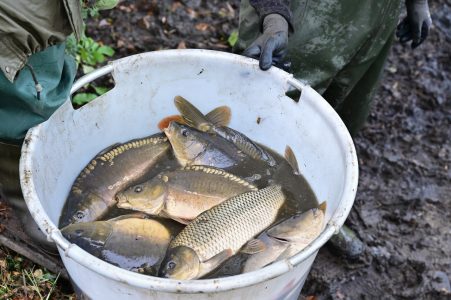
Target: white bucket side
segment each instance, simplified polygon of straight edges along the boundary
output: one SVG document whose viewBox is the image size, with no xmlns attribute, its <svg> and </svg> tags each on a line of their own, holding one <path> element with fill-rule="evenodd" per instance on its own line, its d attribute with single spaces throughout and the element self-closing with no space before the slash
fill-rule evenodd
<svg viewBox="0 0 451 300">
<path fill-rule="evenodd" d="M 283 94 L 289 85 L 303 85 L 293 80 L 289 74 L 274 68 L 268 72 L 261 72 L 254 60 L 231 54 L 202 50 L 169 50 L 134 56 L 117 61 L 106 68 L 90 74 L 91 78 L 112 70 L 117 85 L 113 90 L 79 110 L 74 112 L 69 102 L 60 108 L 50 120 L 30 130 L 27 136 L 21 161 L 21 180 L 27 205 L 38 224 L 58 245 L 71 276 L 78 274 L 78 263 L 87 267 L 85 274 L 101 274 L 106 281 L 112 279 L 117 282 L 125 282 L 129 290 L 157 290 L 172 293 L 214 293 L 231 290 L 258 284 L 283 274 L 293 274 L 292 268 L 309 257 L 308 261 L 343 223 L 352 205 L 357 184 L 357 161 L 352 141 L 344 125 L 329 105 L 310 87 L 304 86 L 300 103 L 296 104 Z M 145 276 L 123 270 L 108 264 L 88 254 L 76 246 L 72 245 L 62 237 L 55 225 L 71 183 L 59 184 L 59 178 L 75 178 L 82 167 L 101 149 L 112 143 L 150 134 L 145 125 L 154 125 L 156 119 L 176 113 L 171 100 L 161 101 L 150 107 L 142 99 L 144 92 L 149 92 L 149 98 L 161 97 L 171 91 L 161 89 L 172 85 L 172 97 L 180 91 L 204 112 L 216 106 L 226 104 L 231 106 L 234 113 L 241 109 L 242 113 L 232 119 L 231 127 L 237 129 L 280 152 L 288 142 L 297 155 L 307 179 L 312 182 L 312 188 L 319 197 L 319 201 L 328 200 L 328 213 L 329 225 L 319 238 L 306 249 L 288 261 L 282 261 L 258 271 L 233 277 L 210 280 L 176 281 Z M 321 177 L 336 176 L 338 169 L 318 171 L 314 163 L 325 158 L 315 151 L 307 151 L 301 140 L 287 138 L 286 127 L 278 126 L 273 113 L 280 113 L 297 124 L 290 130 L 302 130 L 298 135 L 307 134 L 312 144 L 320 144 L 327 136 L 340 150 L 332 155 L 343 158 L 340 191 L 321 192 Z M 139 112 L 150 111 L 152 116 L 147 120 L 115 127 L 112 133 L 104 130 L 120 120 L 111 120 L 110 113 L 119 116 L 112 106 L 119 106 L 118 110 L 130 107 L 130 103 L 121 106 L 118 96 L 131 101 Z M 66 168 L 58 167 L 81 149 L 74 127 L 87 124 L 89 134 L 78 133 L 78 137 L 100 136 L 97 130 L 102 133 L 103 143 L 84 143 L 82 157 L 75 162 L 69 161 Z M 230 73 L 230 80 L 239 75 L 242 92 L 237 91 L 229 92 L 230 88 L 227 84 L 225 73 Z M 46 154 L 50 146 L 61 145 L 60 137 L 68 137 L 63 149 L 56 153 Z M 329 121 L 321 125 L 317 119 L 298 117 L 307 111 Z M 180 68 L 177 80 L 167 81 L 160 87 L 151 84 L 160 84 L 176 70 L 175 63 Z M 266 130 L 273 140 L 283 140 L 275 148 L 261 132 Z M 328 131 L 315 136 L 311 135 L 312 124 Z M 213 82 L 210 76 L 222 72 L 222 82 Z M 246 118 L 258 118 L 263 120 L 259 126 L 250 123 Z M 124 91 L 125 83 L 129 84 L 133 79 L 136 87 Z M 250 104 L 242 99 L 251 99 L 259 94 L 260 100 Z M 142 89 L 137 86 L 136 78 L 143 78 L 151 81 L 141 83 Z M 56 159 L 54 164 L 43 164 L 39 159 Z M 194 72 L 201 80 L 197 82 L 191 80 Z M 311 264 L 302 267 L 305 276 Z M 159 68 L 158 72 L 146 71 L 146 68 Z M 178 85 L 185 85 L 185 89 L 177 90 Z M 219 72 L 219 67 L 231 70 Z"/>
</svg>

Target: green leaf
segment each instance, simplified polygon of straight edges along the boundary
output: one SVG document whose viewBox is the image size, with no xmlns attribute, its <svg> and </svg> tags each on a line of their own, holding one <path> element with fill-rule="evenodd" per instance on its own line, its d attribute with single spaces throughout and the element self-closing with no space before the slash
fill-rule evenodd
<svg viewBox="0 0 451 300">
<path fill-rule="evenodd" d="M 111 9 L 113 8 L 118 4 L 119 0 L 98 0 L 95 2 L 95 6 L 98 10 L 102 10 Z"/>
<path fill-rule="evenodd" d="M 89 49 L 91 53 L 96 52 L 100 47 L 100 45 L 96 42 L 93 41 L 89 46 Z"/>
<path fill-rule="evenodd" d="M 87 74 L 95 70 L 95 68 L 91 66 L 87 65 L 82 65 L 82 70 L 84 74 Z"/>
<path fill-rule="evenodd" d="M 79 105 L 82 105 L 87 103 L 98 97 L 98 95 L 93 93 L 77 93 L 72 99 L 72 103 Z"/>
<path fill-rule="evenodd" d="M 106 93 L 109 89 L 110 88 L 104 87 L 100 87 L 92 86 L 98 95 L 102 95 Z"/>
<path fill-rule="evenodd" d="M 90 17 L 97 17 L 99 14 L 99 8 L 97 7 L 93 7 L 88 9 Z"/>
<path fill-rule="evenodd" d="M 88 63 L 89 58 L 89 54 L 88 53 L 85 49 L 81 49 L 80 52 L 80 57 L 82 62 L 84 63 Z"/>
<path fill-rule="evenodd" d="M 114 49 L 108 46 L 101 46 L 97 51 L 107 56 L 111 56 L 110 57 L 115 53 Z"/>
<path fill-rule="evenodd" d="M 93 55 L 95 61 L 94 64 L 97 63 L 101 63 L 105 61 L 105 58 L 103 54 L 99 52 L 94 52 Z"/>
<path fill-rule="evenodd" d="M 230 46 L 233 47 L 236 43 L 238 40 L 238 32 L 239 31 L 236 30 L 232 31 L 232 32 L 228 38 L 228 40 L 227 40 Z"/>
</svg>

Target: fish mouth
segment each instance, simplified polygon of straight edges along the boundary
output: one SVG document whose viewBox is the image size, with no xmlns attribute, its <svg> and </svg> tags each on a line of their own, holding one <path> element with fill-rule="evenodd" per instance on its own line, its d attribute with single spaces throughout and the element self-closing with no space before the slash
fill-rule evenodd
<svg viewBox="0 0 451 300">
<path fill-rule="evenodd" d="M 177 123 L 175 121 L 171 121 L 167 127 L 163 129 L 163 131 L 166 135 L 168 138 L 173 135 L 173 134 L 177 127 Z"/>
<path fill-rule="evenodd" d="M 124 195 L 119 194 L 115 196 L 115 199 L 117 203 L 117 206 L 121 208 L 130 208 L 131 206 L 127 199 L 128 198 Z"/>
</svg>

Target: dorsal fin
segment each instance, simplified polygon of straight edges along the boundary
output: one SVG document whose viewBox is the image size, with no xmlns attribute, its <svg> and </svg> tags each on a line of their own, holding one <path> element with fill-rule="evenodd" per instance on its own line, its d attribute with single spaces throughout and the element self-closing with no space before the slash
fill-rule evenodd
<svg viewBox="0 0 451 300">
<path fill-rule="evenodd" d="M 293 151 L 290 146 L 287 145 L 285 151 L 285 158 L 291 166 L 293 169 L 295 175 L 300 175 L 300 173 L 298 163 L 296 157 Z"/>
<path fill-rule="evenodd" d="M 190 166 L 187 166 L 183 168 L 183 170 L 187 170 L 203 172 L 205 173 L 218 175 L 224 177 L 224 178 L 242 185 L 247 187 L 253 191 L 257 191 L 258 189 L 257 187 L 245 180 L 233 174 L 227 172 L 221 169 L 206 166 L 198 165 L 194 165 Z"/>
<path fill-rule="evenodd" d="M 186 124 L 190 126 L 205 132 L 210 130 L 213 124 L 193 105 L 189 101 L 184 98 L 180 96 L 175 96 L 174 101 L 176 107 L 186 122 Z"/>
<path fill-rule="evenodd" d="M 328 202 L 324 201 L 320 204 L 319 203 L 318 209 L 324 212 L 322 213 L 325 213 L 327 207 L 327 203 Z"/>
<path fill-rule="evenodd" d="M 227 106 L 221 106 L 214 109 L 205 115 L 206 118 L 212 123 L 217 126 L 228 126 L 230 122 L 231 118 L 231 109 Z"/>
<path fill-rule="evenodd" d="M 101 156 L 105 154 L 115 148 L 121 145 L 121 143 L 116 143 L 114 144 L 109 146 L 104 149 L 97 154 L 96 156 Z"/>
<path fill-rule="evenodd" d="M 95 160 L 99 159 L 103 161 L 113 160 L 114 158 L 130 149 L 139 148 L 151 144 L 158 144 L 163 143 L 168 141 L 167 137 L 161 134 L 157 135 L 138 139 L 131 140 L 125 143 L 121 144 L 115 144 L 113 148 L 108 148 L 109 150 L 107 152 L 103 151 L 101 155 L 96 156 Z"/>
</svg>

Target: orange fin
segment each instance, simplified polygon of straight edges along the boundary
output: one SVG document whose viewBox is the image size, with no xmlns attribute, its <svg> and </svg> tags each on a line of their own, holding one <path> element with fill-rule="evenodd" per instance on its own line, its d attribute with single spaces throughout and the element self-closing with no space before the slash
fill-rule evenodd
<svg viewBox="0 0 451 300">
<path fill-rule="evenodd" d="M 180 124 L 186 124 L 182 116 L 178 115 L 172 115 L 162 119 L 158 124 L 158 128 L 162 131 L 166 128 L 168 127 L 170 122 L 174 121 Z"/>
<path fill-rule="evenodd" d="M 231 109 L 227 106 L 220 106 L 207 113 L 205 117 L 212 123 L 217 126 L 228 126 L 230 122 L 231 118 Z"/>
</svg>

